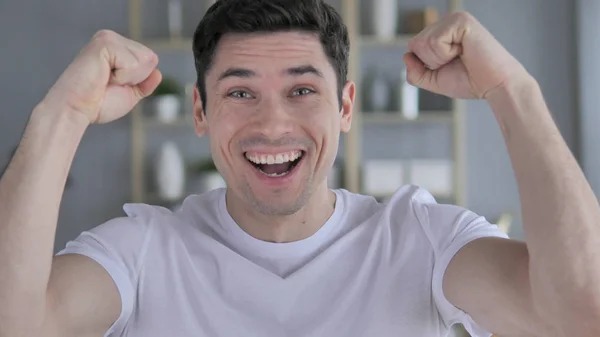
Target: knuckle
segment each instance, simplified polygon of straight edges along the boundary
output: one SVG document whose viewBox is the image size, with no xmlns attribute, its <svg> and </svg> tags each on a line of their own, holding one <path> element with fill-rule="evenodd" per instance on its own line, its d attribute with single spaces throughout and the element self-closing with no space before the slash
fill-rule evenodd
<svg viewBox="0 0 600 337">
<path fill-rule="evenodd" d="M 439 45 L 440 41 L 440 40 L 437 36 L 431 35 L 427 37 L 425 43 L 429 48 L 435 48 Z"/>
<path fill-rule="evenodd" d="M 141 61 L 142 63 L 151 64 L 157 64 L 158 62 L 158 57 L 152 50 L 148 49 L 149 50 L 145 51 L 141 57 Z"/>
<path fill-rule="evenodd" d="M 420 36 L 413 41 L 413 45 L 414 49 L 418 51 L 422 50 L 427 47 L 430 37 L 428 36 Z"/>
<path fill-rule="evenodd" d="M 105 29 L 103 29 L 96 32 L 93 37 L 94 40 L 107 41 L 114 39 L 117 33 L 111 30 Z"/>
<path fill-rule="evenodd" d="M 474 18 L 469 12 L 465 11 L 458 11 L 453 14 L 454 18 L 461 22 L 469 22 L 475 19 Z"/>
</svg>

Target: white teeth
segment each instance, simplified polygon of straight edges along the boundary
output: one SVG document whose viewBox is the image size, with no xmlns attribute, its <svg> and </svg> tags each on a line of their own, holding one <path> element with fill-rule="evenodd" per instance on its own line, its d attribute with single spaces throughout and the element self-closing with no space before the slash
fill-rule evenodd
<svg viewBox="0 0 600 337">
<path fill-rule="evenodd" d="M 288 171 L 281 173 L 274 173 L 268 174 L 262 171 L 263 170 L 258 170 L 262 173 L 267 176 L 272 177 L 279 177 L 287 175 L 290 172 Z"/>
<path fill-rule="evenodd" d="M 296 160 L 302 156 L 302 151 L 290 151 L 292 152 L 281 153 L 273 155 L 272 154 L 266 155 L 251 155 L 248 153 L 244 154 L 248 160 L 256 164 L 280 164 Z"/>
</svg>

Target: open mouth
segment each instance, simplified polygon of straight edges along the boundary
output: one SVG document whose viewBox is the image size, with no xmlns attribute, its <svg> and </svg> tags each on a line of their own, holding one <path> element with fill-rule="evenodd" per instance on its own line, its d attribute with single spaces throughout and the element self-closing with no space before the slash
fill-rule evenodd
<svg viewBox="0 0 600 337">
<path fill-rule="evenodd" d="M 282 177 L 287 175 L 299 164 L 303 157 L 304 152 L 300 150 L 286 152 L 275 154 L 254 154 L 247 152 L 245 154 L 246 159 L 260 172 L 265 175 L 271 177 Z"/>
</svg>

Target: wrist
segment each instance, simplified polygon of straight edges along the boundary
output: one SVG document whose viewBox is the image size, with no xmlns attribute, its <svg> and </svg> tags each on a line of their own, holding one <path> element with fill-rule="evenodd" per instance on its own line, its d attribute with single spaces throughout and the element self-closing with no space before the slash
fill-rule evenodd
<svg viewBox="0 0 600 337">
<path fill-rule="evenodd" d="M 84 114 L 74 111 L 67 107 L 53 105 L 45 101 L 41 101 L 33 110 L 31 116 L 31 122 L 38 124 L 47 125 L 53 128 L 57 128 L 66 132 L 77 134 L 83 134 L 90 124 L 89 119 Z"/>
<path fill-rule="evenodd" d="M 540 86 L 531 75 L 527 74 L 508 82 L 494 89 L 486 96 L 486 100 L 490 106 L 506 140 L 510 140 L 519 135 L 527 134 L 531 136 L 539 130 L 546 130 L 553 125 L 553 120 L 544 100 Z"/>
<path fill-rule="evenodd" d="M 79 145 L 87 128 L 90 124 L 89 120 L 85 115 L 71 110 L 67 108 L 54 106 L 42 101 L 33 109 L 27 126 L 25 132 L 28 137 L 32 137 L 39 140 L 40 144 L 48 151 L 54 147 L 61 148 L 70 152 L 74 152 Z"/>
<path fill-rule="evenodd" d="M 497 108 L 502 111 L 509 107 L 515 108 L 522 105 L 526 102 L 530 102 L 540 96 L 541 98 L 541 91 L 537 82 L 531 75 L 526 74 L 512 80 L 508 81 L 488 92 L 485 98 L 488 103 L 496 113 Z"/>
</svg>

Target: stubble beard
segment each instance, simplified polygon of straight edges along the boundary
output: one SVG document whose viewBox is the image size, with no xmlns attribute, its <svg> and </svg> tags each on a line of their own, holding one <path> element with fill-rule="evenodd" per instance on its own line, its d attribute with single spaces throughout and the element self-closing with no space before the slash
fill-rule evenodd
<svg viewBox="0 0 600 337">
<path fill-rule="evenodd" d="M 277 217 L 293 215 L 302 209 L 307 204 L 315 189 L 313 181 L 310 177 L 304 177 L 300 193 L 293 201 L 277 202 L 282 199 L 277 197 L 280 192 L 283 197 L 288 192 L 284 189 L 276 190 L 270 200 L 263 200 L 255 195 L 249 183 L 246 180 L 242 189 L 244 198 L 251 208 L 260 214 L 266 216 L 277 216 Z"/>
</svg>

